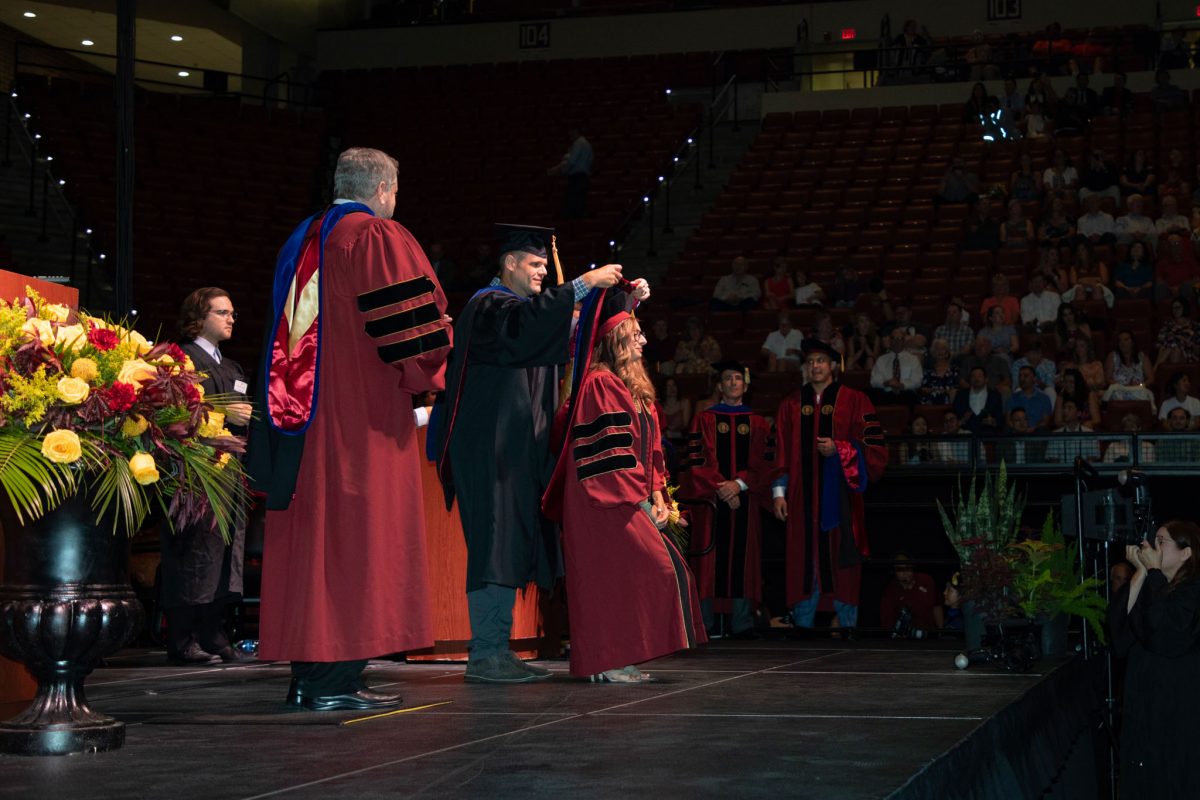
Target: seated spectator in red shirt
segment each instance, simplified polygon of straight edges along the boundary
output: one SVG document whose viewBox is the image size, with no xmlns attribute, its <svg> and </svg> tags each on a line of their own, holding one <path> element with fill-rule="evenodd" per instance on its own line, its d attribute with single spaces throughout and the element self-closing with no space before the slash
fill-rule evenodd
<svg viewBox="0 0 1200 800">
<path fill-rule="evenodd" d="M 780 257 L 775 260 L 773 267 L 773 274 L 764 280 L 764 285 L 763 305 L 764 309 L 775 310 L 788 309 L 791 304 L 795 287 L 789 274 L 789 266 L 786 258 Z"/>
<path fill-rule="evenodd" d="M 943 611 L 932 578 L 927 574 L 914 572 L 911 560 L 907 554 L 900 553 L 895 556 L 894 578 L 885 588 L 880 603 L 881 627 L 894 631 L 904 609 L 907 608 L 911 617 L 911 628 L 927 631 L 941 628 L 944 621 Z"/>
<path fill-rule="evenodd" d="M 980 310 L 981 320 L 987 320 L 989 310 L 994 306 L 1000 305 L 1004 312 L 1004 320 L 1007 324 L 1014 325 L 1018 323 L 1020 315 L 1020 300 L 1009 293 L 1009 283 L 1007 277 L 1002 274 L 995 274 L 992 279 L 992 295 L 982 301 Z"/>
<path fill-rule="evenodd" d="M 1194 285 L 1200 278 L 1200 272 L 1194 255 L 1192 242 L 1177 233 L 1173 233 L 1167 236 L 1165 243 L 1160 241 L 1159 256 L 1156 266 L 1155 300 L 1160 301 L 1170 297 L 1178 297 L 1191 301 L 1194 295 Z"/>
</svg>

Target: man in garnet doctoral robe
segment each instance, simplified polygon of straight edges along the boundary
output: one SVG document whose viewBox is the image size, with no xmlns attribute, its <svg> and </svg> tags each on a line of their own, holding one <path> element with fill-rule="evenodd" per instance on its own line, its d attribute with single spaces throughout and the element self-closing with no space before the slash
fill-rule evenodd
<svg viewBox="0 0 1200 800">
<path fill-rule="evenodd" d="M 468 554 L 466 584 L 471 633 L 465 681 L 484 683 L 523 683 L 550 676 L 547 670 L 522 662 L 509 648 L 516 591 L 532 581 L 548 589 L 562 570 L 557 528 L 542 515 L 539 503 L 555 467 L 550 450 L 551 425 L 558 405 L 560 381 L 567 355 L 575 305 L 593 288 L 614 286 L 621 276 L 620 265 L 605 265 L 560 286 L 544 287 L 552 246 L 550 229 L 502 224 L 498 226 L 499 275 L 471 298 L 455 322 L 456 345 L 448 371 L 447 386 L 430 431 L 448 509 L 457 496 Z"/>
<path fill-rule="evenodd" d="M 445 297 L 422 250 L 406 229 L 392 220 L 397 188 L 397 162 L 381 151 L 355 147 L 341 154 L 335 171 L 335 204 L 299 225 L 278 256 L 256 419 L 247 467 L 256 488 L 267 494 L 259 657 L 266 660 L 292 660 L 293 680 L 287 703 L 313 710 L 388 708 L 400 704 L 400 696 L 367 690 L 361 676 L 369 658 L 430 646 L 433 641 L 413 395 L 442 388 L 451 341 Z"/>
<path fill-rule="evenodd" d="M 786 566 L 786 596 L 797 628 L 811 628 L 823 596 L 831 606 L 841 627 L 856 627 L 861 576 L 861 558 L 868 554 L 863 495 L 869 484 L 882 478 L 888 456 L 874 407 L 864 394 L 836 381 L 837 352 L 820 340 L 806 339 L 802 345 L 810 381 L 782 401 L 776 417 L 776 478 L 772 487 L 775 516 L 787 523 Z"/>
<path fill-rule="evenodd" d="M 688 497 L 714 500 L 715 510 L 702 505 L 693 508 L 692 547 L 691 565 L 696 576 L 704 620 L 710 637 L 731 633 L 737 638 L 756 638 L 753 613 L 761 599 L 760 496 L 770 482 L 771 461 L 767 458 L 774 445 L 770 424 L 743 402 L 748 374 L 741 363 L 726 360 L 713 366 L 719 371 L 720 402 L 695 416 L 689 436 L 682 477 L 683 491 Z M 731 615 L 729 630 L 719 632 L 715 614 Z"/>
</svg>

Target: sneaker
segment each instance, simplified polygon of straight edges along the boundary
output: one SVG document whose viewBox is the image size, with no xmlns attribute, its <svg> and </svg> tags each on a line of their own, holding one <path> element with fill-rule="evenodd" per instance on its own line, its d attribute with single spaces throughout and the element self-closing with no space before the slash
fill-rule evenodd
<svg viewBox="0 0 1200 800">
<path fill-rule="evenodd" d="M 522 660 L 512 651 L 508 651 L 508 655 L 509 659 L 525 671 L 539 679 L 549 678 L 552 674 L 550 670 L 543 668 Z"/>
<path fill-rule="evenodd" d="M 527 670 L 519 661 L 503 656 L 490 656 L 468 661 L 464 678 L 464 682 L 477 683 L 522 683 L 535 681 L 539 679 L 537 675 Z"/>
<path fill-rule="evenodd" d="M 642 674 L 636 667 L 626 667 L 624 668 L 608 670 L 589 676 L 589 681 L 595 683 L 638 683 L 643 681 Z"/>
</svg>

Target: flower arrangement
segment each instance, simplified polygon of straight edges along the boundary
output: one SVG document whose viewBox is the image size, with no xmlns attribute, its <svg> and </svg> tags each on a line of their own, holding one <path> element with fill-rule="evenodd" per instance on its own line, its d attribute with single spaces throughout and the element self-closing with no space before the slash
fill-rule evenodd
<svg viewBox="0 0 1200 800">
<path fill-rule="evenodd" d="M 1102 593 L 1103 582 L 1091 576 L 1080 581 L 1077 544 L 1067 544 L 1051 510 L 1045 518 L 1039 539 L 1032 538 L 1010 545 L 1013 581 L 1012 586 L 1013 602 L 1029 619 L 1053 617 L 1061 613 L 1079 616 L 1089 624 L 1100 642 L 1105 643 L 1104 621 L 1107 607 Z"/>
<path fill-rule="evenodd" d="M 89 489 L 97 519 L 112 518 L 114 532 L 120 523 L 130 535 L 136 533 L 156 501 L 171 525 L 185 526 L 211 520 L 227 540 L 245 513 L 247 490 L 240 463 L 233 455 L 244 451 L 244 441 L 225 429 L 223 410 L 234 398 L 205 396 L 200 383 L 206 376 L 196 371 L 189 357 L 174 343 L 153 344 L 136 331 L 121 324 L 50 303 L 28 286 L 24 300 L 0 301 L 0 484 L 22 523 L 40 517 L 83 488 Z"/>
</svg>

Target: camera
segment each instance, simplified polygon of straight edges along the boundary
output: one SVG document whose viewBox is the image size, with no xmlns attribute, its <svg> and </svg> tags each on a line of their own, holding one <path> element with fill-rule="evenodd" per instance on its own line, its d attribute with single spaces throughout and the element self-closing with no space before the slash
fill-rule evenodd
<svg viewBox="0 0 1200 800">
<path fill-rule="evenodd" d="M 955 657 L 955 667 L 965 670 L 968 666 L 993 663 L 1003 667 L 1011 672 L 1028 672 L 1041 656 L 1040 629 L 1029 625 L 989 626 L 980 649 L 961 653 Z"/>
<path fill-rule="evenodd" d="M 927 632 L 923 629 L 918 627 L 914 627 L 912 611 L 909 606 L 903 606 L 900 611 L 892 632 L 891 638 L 896 639 L 910 639 L 921 640 L 926 638 Z"/>
</svg>

